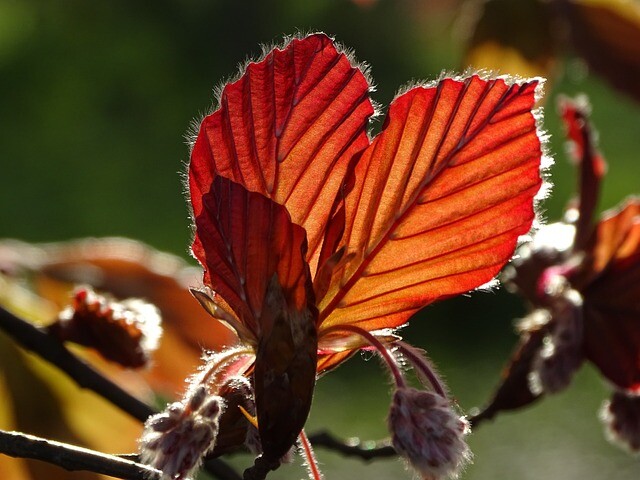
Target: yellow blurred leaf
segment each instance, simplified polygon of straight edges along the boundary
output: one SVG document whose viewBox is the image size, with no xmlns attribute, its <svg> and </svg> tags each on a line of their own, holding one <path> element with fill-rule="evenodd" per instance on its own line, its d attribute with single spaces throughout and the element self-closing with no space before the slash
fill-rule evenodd
<svg viewBox="0 0 640 480">
<path fill-rule="evenodd" d="M 484 2 L 476 2 L 467 9 L 467 16 L 476 16 L 475 28 L 471 37 L 465 57 L 465 64 L 474 68 L 492 70 L 502 74 L 516 74 L 526 78 L 534 76 L 550 77 L 555 64 L 556 45 L 554 36 L 551 31 L 551 13 L 549 4 L 535 0 L 523 0 L 515 2 L 511 0 L 491 0 Z M 473 19 L 467 19 L 466 23 L 472 23 Z"/>
</svg>

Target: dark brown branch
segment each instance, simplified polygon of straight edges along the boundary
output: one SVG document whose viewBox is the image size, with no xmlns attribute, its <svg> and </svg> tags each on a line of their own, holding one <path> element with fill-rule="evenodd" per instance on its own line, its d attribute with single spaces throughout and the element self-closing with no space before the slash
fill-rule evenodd
<svg viewBox="0 0 640 480">
<path fill-rule="evenodd" d="M 20 319 L 0 306 L 0 328 L 26 349 L 30 350 L 62 370 L 82 388 L 89 389 L 95 392 L 135 418 L 143 422 L 151 415 L 155 413 L 152 408 L 140 400 L 136 398 L 108 379 L 85 362 L 74 355 L 56 338 L 49 335 L 44 329 Z"/>
<path fill-rule="evenodd" d="M 33 352 L 63 371 L 80 387 L 92 390 L 122 410 L 144 423 L 148 417 L 156 412 L 148 405 L 136 398 L 108 379 L 85 362 L 74 355 L 56 338 L 50 335 L 43 329 L 19 318 L 0 306 L 0 328 L 23 347 Z M 241 476 L 232 468 L 220 459 L 206 459 L 204 468 L 215 477 L 221 480 L 240 480 Z"/>
<path fill-rule="evenodd" d="M 365 461 L 370 461 L 377 458 L 385 458 L 397 456 L 395 449 L 390 445 L 388 441 L 374 442 L 369 447 L 369 442 L 363 442 L 358 440 L 354 443 L 351 442 L 347 443 L 338 439 L 327 431 L 321 431 L 307 436 L 314 447 L 322 447 L 340 453 L 345 456 L 353 457 L 357 457 Z"/>
<path fill-rule="evenodd" d="M 68 444 L 49 440 L 34 436 L 16 432 L 8 432 L 0 430 L 0 453 L 14 457 L 35 459 L 45 461 L 71 471 L 85 470 L 127 480 L 155 480 L 160 478 L 160 472 L 146 465 L 141 464 L 112 455 L 105 454 Z"/>
</svg>

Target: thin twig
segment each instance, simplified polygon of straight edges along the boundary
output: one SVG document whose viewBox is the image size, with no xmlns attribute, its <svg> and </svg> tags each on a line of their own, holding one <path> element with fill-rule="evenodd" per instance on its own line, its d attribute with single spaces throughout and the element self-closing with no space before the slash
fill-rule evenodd
<svg viewBox="0 0 640 480">
<path fill-rule="evenodd" d="M 368 442 L 362 442 L 359 440 L 347 443 L 337 438 L 327 431 L 321 431 L 309 435 L 308 439 L 314 447 L 322 447 L 340 453 L 345 456 L 353 457 L 357 457 L 365 461 L 369 461 L 378 458 L 385 458 L 397 456 L 395 449 L 386 441 L 373 443 L 371 447 Z"/>
<path fill-rule="evenodd" d="M 71 445 L 17 432 L 8 432 L 0 430 L 0 453 L 13 457 L 28 458 L 45 461 L 71 471 L 85 470 L 127 480 L 159 480 L 161 472 L 148 466 L 118 457 Z"/>
<path fill-rule="evenodd" d="M 19 318 L 0 306 L 0 329 L 4 331 L 25 348 L 32 351 L 66 373 L 79 387 L 92 390 L 135 418 L 143 422 L 151 415 L 155 413 L 151 407 L 130 394 L 98 372 L 88 364 L 74 355 L 56 338 L 50 335 L 43 329 Z"/>
</svg>

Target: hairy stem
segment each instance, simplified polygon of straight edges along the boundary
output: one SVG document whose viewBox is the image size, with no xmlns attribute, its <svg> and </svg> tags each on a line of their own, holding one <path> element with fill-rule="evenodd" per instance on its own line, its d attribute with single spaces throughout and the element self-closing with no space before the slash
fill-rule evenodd
<svg viewBox="0 0 640 480">
<path fill-rule="evenodd" d="M 361 328 L 353 325 L 346 324 L 344 325 L 338 325 L 327 328 L 323 333 L 325 335 L 335 332 L 346 332 L 353 333 L 360 336 L 378 352 L 385 362 L 392 374 L 396 387 L 401 388 L 406 387 L 406 382 L 398 365 L 395 359 L 387 347 L 376 336 Z"/>
<path fill-rule="evenodd" d="M 447 399 L 446 389 L 443 383 L 433 369 L 426 357 L 424 357 L 417 353 L 415 348 L 399 340 L 396 344 L 401 354 L 407 358 L 414 367 L 428 380 L 435 392 L 444 398 Z"/>
<path fill-rule="evenodd" d="M 299 438 L 301 443 L 304 456 L 306 460 L 310 480 L 323 480 L 323 477 L 320 471 L 310 441 L 303 429 L 300 433 Z"/>
</svg>

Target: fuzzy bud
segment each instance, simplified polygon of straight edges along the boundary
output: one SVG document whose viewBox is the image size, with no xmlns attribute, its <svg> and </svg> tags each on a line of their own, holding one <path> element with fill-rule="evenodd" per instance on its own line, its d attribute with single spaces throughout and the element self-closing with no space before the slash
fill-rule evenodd
<svg viewBox="0 0 640 480">
<path fill-rule="evenodd" d="M 640 454 L 640 396 L 636 395 L 628 395 L 623 392 L 614 392 L 610 400 L 604 402 L 599 415 L 601 420 L 605 426 L 605 432 L 608 439 L 634 454 Z"/>
<path fill-rule="evenodd" d="M 71 341 L 97 350 L 104 358 L 129 368 L 140 368 L 148 365 L 153 351 L 157 349 L 162 331 L 160 314 L 156 307 L 139 299 L 129 299 L 121 301 L 96 293 L 89 287 L 83 287 L 74 291 L 73 304 L 61 312 L 57 321 L 49 327 L 49 332 L 63 341 Z"/>
<path fill-rule="evenodd" d="M 397 452 L 408 460 L 413 467 L 427 480 L 436 480 L 447 476 L 455 478 L 463 466 L 471 460 L 471 453 L 464 438 L 470 431 L 469 424 L 465 418 L 457 415 L 447 398 L 432 392 L 406 387 L 395 390 L 388 419 L 393 445 Z"/>
<path fill-rule="evenodd" d="M 575 373 L 581 365 L 584 359 L 583 348 L 583 332 L 582 299 L 578 291 L 567 289 L 554 298 L 550 308 L 549 333 L 545 338 L 543 346 L 532 361 L 532 368 L 529 378 L 529 387 L 534 394 L 549 393 L 556 393 L 566 388 L 570 383 Z"/>
<path fill-rule="evenodd" d="M 207 389 L 203 386 L 194 389 L 180 402 L 176 402 L 168 406 L 165 412 L 152 416 L 146 421 L 142 436 L 139 442 L 140 456 L 141 461 L 162 471 L 162 480 L 181 480 L 189 478 L 199 467 L 204 456 L 214 448 L 219 426 L 218 424 L 223 405 L 223 399 L 217 396 L 208 395 Z"/>
</svg>

